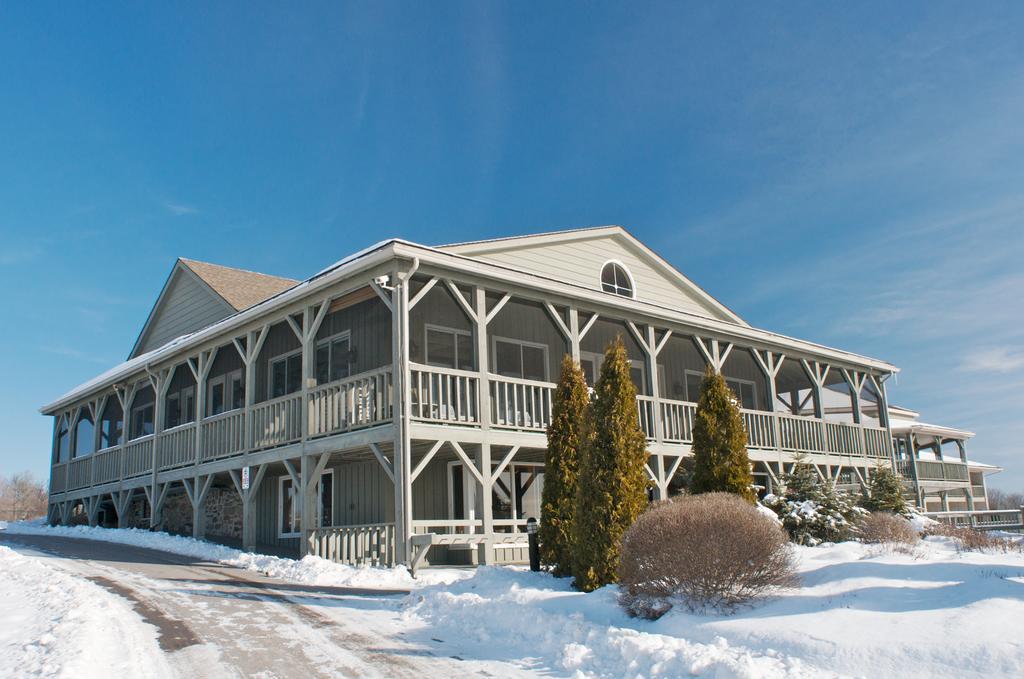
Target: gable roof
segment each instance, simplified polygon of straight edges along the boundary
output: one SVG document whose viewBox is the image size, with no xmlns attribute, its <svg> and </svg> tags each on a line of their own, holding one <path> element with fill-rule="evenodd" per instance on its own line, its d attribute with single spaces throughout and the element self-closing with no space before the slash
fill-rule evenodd
<svg viewBox="0 0 1024 679">
<path fill-rule="evenodd" d="M 746 322 L 621 226 L 611 225 L 467 242 L 439 246 L 438 249 L 470 257 L 478 257 L 543 275 L 567 278 L 575 273 L 576 283 L 599 289 L 601 265 L 624 256 L 632 261 L 624 263 L 635 278 L 646 278 L 636 282 L 637 298 L 673 307 L 687 307 L 689 311 L 712 318 L 747 326 Z"/>
<path fill-rule="evenodd" d="M 295 286 L 300 281 L 183 258 L 178 258 L 180 262 L 194 273 L 216 293 L 237 311 L 241 311 Z"/>
<path fill-rule="evenodd" d="M 151 334 L 157 333 L 157 345 L 206 326 L 233 314 L 249 308 L 295 286 L 299 281 L 179 257 L 175 263 L 131 350 L 129 357 L 134 357 L 147 350 Z M 164 318 L 181 311 L 178 306 L 188 306 L 187 318 L 177 319 Z"/>
</svg>

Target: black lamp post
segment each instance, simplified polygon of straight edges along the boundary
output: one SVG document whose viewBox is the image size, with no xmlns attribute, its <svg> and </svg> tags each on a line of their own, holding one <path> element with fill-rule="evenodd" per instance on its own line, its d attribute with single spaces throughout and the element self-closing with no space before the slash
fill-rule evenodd
<svg viewBox="0 0 1024 679">
<path fill-rule="evenodd" d="M 527 529 L 529 544 L 529 550 L 530 570 L 536 572 L 540 570 L 540 560 L 537 534 L 538 530 L 538 521 L 534 518 L 527 519 Z"/>
</svg>

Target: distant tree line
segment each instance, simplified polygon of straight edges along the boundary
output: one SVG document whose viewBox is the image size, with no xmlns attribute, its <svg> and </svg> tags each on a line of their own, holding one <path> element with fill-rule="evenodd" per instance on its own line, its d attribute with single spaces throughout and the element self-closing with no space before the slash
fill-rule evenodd
<svg viewBox="0 0 1024 679">
<path fill-rule="evenodd" d="M 994 488 L 986 489 L 989 502 L 989 509 L 995 510 L 1006 509 L 1020 509 L 1024 504 L 1024 493 L 1014 492 L 1009 492 Z"/>
<path fill-rule="evenodd" d="M 6 476 L 0 476 L 0 520 L 11 521 L 30 519 L 45 516 L 47 511 L 48 492 L 45 484 L 36 480 L 29 472 L 21 472 Z"/>
</svg>

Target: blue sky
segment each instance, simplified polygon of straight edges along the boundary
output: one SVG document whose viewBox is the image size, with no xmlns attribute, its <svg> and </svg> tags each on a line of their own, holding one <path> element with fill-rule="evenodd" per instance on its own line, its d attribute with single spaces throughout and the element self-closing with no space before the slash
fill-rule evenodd
<svg viewBox="0 0 1024 679">
<path fill-rule="evenodd" d="M 46 475 L 51 427 L 36 407 L 125 357 L 177 255 L 300 278 L 367 244 L 394 235 L 430 244 L 598 224 L 621 223 L 752 324 L 892 361 L 904 369 L 890 396 L 934 421 L 978 431 L 970 455 L 1007 467 L 991 485 L 1024 490 L 1024 141 L 1024 5 L 990 3 L 983 14 L 964 3 L 887 4 L 556 4 L 306 4 L 301 8 L 222 3 L 195 9 L 150 5 L 7 3 L 0 7 L 0 280 L 6 332 L 1 333 L 0 473 L 24 469 Z"/>
</svg>

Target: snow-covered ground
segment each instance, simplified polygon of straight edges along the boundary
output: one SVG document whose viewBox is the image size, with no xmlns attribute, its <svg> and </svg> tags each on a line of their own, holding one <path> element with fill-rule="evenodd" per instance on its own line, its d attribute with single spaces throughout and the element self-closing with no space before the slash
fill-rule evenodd
<svg viewBox="0 0 1024 679">
<path fill-rule="evenodd" d="M 92 583 L 48 566 L 41 560 L 22 555 L 4 546 L 0 548 L 0 677 L 72 677 L 79 678 L 121 676 L 168 677 L 172 676 L 165 658 L 157 646 L 155 627 L 146 624 L 127 602 Z"/>
<path fill-rule="evenodd" d="M 376 636 L 396 635 L 458 658 L 493 664 L 492 674 L 508 667 L 558 676 L 639 677 L 650 676 L 957 676 L 961 677 L 1024 676 L 1024 641 L 1017 632 L 1024 615 L 1024 554 L 958 553 L 946 538 L 927 538 L 910 555 L 856 543 L 798 548 L 802 585 L 730 616 L 696 615 L 675 609 L 656 622 L 628 618 L 617 605 L 614 586 L 585 595 L 571 589 L 569 581 L 516 568 L 430 569 L 414 580 L 401 569 L 354 569 L 310 558 L 299 561 L 262 556 L 156 533 L 12 524 L 8 532 L 43 532 L 135 544 L 238 566 L 310 584 L 412 589 L 410 595 L 388 599 L 392 614 L 378 607 L 372 620 Z M 331 608 L 330 615 L 351 616 L 369 614 L 356 602 Z"/>
</svg>

